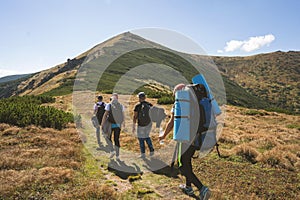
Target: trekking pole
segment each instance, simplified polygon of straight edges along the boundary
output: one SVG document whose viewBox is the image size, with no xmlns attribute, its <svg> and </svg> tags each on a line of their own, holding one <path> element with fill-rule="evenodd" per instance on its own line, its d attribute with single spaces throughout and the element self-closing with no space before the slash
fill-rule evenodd
<svg viewBox="0 0 300 200">
<path fill-rule="evenodd" d="M 216 145 L 215 144 L 217 152 L 219 157 L 221 158 L 221 155 L 219 151 L 219 144 L 217 142 Z"/>
</svg>

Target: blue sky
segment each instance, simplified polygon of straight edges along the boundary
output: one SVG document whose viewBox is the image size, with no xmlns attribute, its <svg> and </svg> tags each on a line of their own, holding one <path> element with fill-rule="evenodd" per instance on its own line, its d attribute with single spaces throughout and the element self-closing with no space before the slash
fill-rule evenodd
<svg viewBox="0 0 300 200">
<path fill-rule="evenodd" d="M 175 31 L 193 40 L 205 50 L 208 55 L 233 56 L 244 56 L 270 52 L 279 50 L 284 51 L 295 50 L 299 51 L 300 43 L 300 1 L 296 0 L 196 0 L 185 1 L 181 0 L 162 0 L 51 0 L 0 0 L 0 23 L 1 29 L 0 36 L 0 76 L 11 74 L 31 73 L 52 67 L 78 55 L 98 44 L 114 36 L 124 32 L 142 28 L 153 27 Z"/>
</svg>

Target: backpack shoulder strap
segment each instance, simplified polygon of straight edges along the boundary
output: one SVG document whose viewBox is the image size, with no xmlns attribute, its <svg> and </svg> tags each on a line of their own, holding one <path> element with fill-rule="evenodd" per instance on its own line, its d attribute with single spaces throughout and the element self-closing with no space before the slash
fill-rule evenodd
<svg viewBox="0 0 300 200">
<path fill-rule="evenodd" d="M 151 104 L 145 101 L 142 102 L 140 102 L 140 106 L 141 104 L 140 108 L 142 108 L 142 105 L 145 105 L 151 107 L 150 105 Z"/>
<path fill-rule="evenodd" d="M 97 104 L 102 107 L 106 107 L 105 106 L 104 102 L 99 102 L 101 103 L 98 102 Z"/>
</svg>

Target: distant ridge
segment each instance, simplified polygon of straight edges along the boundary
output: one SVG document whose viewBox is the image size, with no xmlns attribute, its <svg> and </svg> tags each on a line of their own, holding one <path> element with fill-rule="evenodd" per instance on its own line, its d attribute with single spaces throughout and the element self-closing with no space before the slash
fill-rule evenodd
<svg viewBox="0 0 300 200">
<path fill-rule="evenodd" d="M 0 83 L 9 82 L 7 81 L 12 81 L 23 78 L 30 76 L 32 74 L 21 74 L 19 75 L 11 75 L 5 76 L 0 78 Z"/>
<path fill-rule="evenodd" d="M 275 52 L 244 57 L 230 57 L 210 56 L 221 72 L 226 91 L 227 101 L 229 104 L 251 108 L 262 108 L 264 109 L 272 107 L 279 110 L 282 109 L 294 113 L 300 113 L 300 90 L 300 82 L 300 52 L 296 51 L 283 52 L 279 51 Z M 101 49 L 101 55 L 109 55 L 114 54 L 130 42 L 130 44 L 138 48 L 148 46 L 153 48 L 168 49 L 161 45 L 138 36 L 129 32 L 125 32 L 97 45 L 76 57 L 56 66 L 34 74 L 24 75 L 16 75 L 0 78 L 0 98 L 16 95 L 36 95 L 46 93 L 52 95 L 63 95 L 71 93 L 77 72 L 80 66 L 90 52 Z M 110 87 L 117 80 L 119 74 L 123 73 L 125 65 L 130 66 L 132 63 L 126 59 L 116 63 L 114 67 L 107 71 L 107 78 L 103 78 L 102 86 L 98 85 L 98 90 L 104 92 L 110 92 Z M 163 53 L 159 59 L 165 61 L 166 65 L 181 65 L 173 61 L 171 57 L 164 57 Z M 204 56 L 190 54 L 190 58 L 196 62 Z M 155 62 L 158 57 L 150 52 L 149 60 Z M 188 77 L 192 76 L 195 72 L 191 71 L 187 71 Z M 142 55 L 141 52 L 134 55 L 137 59 Z M 184 73 L 186 69 L 181 67 L 179 71 Z"/>
</svg>

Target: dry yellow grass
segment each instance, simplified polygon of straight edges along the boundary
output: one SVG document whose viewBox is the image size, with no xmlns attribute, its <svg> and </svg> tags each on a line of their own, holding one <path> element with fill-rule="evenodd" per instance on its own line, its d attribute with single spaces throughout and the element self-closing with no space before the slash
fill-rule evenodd
<svg viewBox="0 0 300 200">
<path fill-rule="evenodd" d="M 95 163 L 87 164 L 87 159 L 90 159 L 90 155 L 84 152 L 82 143 L 76 128 L 72 123 L 67 129 L 60 131 L 48 128 L 41 128 L 33 126 L 22 128 L 11 126 L 7 124 L 0 124 L 0 199 L 43 199 L 47 198 L 52 199 L 89 199 L 93 198 L 110 199 L 114 199 L 119 196 L 114 190 L 105 184 L 101 178 L 103 178 Z M 86 171 L 87 168 L 93 171 Z"/>
<path fill-rule="evenodd" d="M 288 115 L 279 113 L 260 111 L 265 114 L 252 116 L 245 114 L 248 109 L 229 106 L 227 106 L 227 115 L 222 135 L 219 141 L 225 146 L 226 152 L 230 155 L 239 155 L 247 158 L 251 157 L 250 162 L 259 162 L 274 167 L 284 168 L 290 170 L 299 170 L 300 155 L 300 131 L 296 128 L 287 128 L 289 124 L 300 124 L 299 116 Z"/>
</svg>

